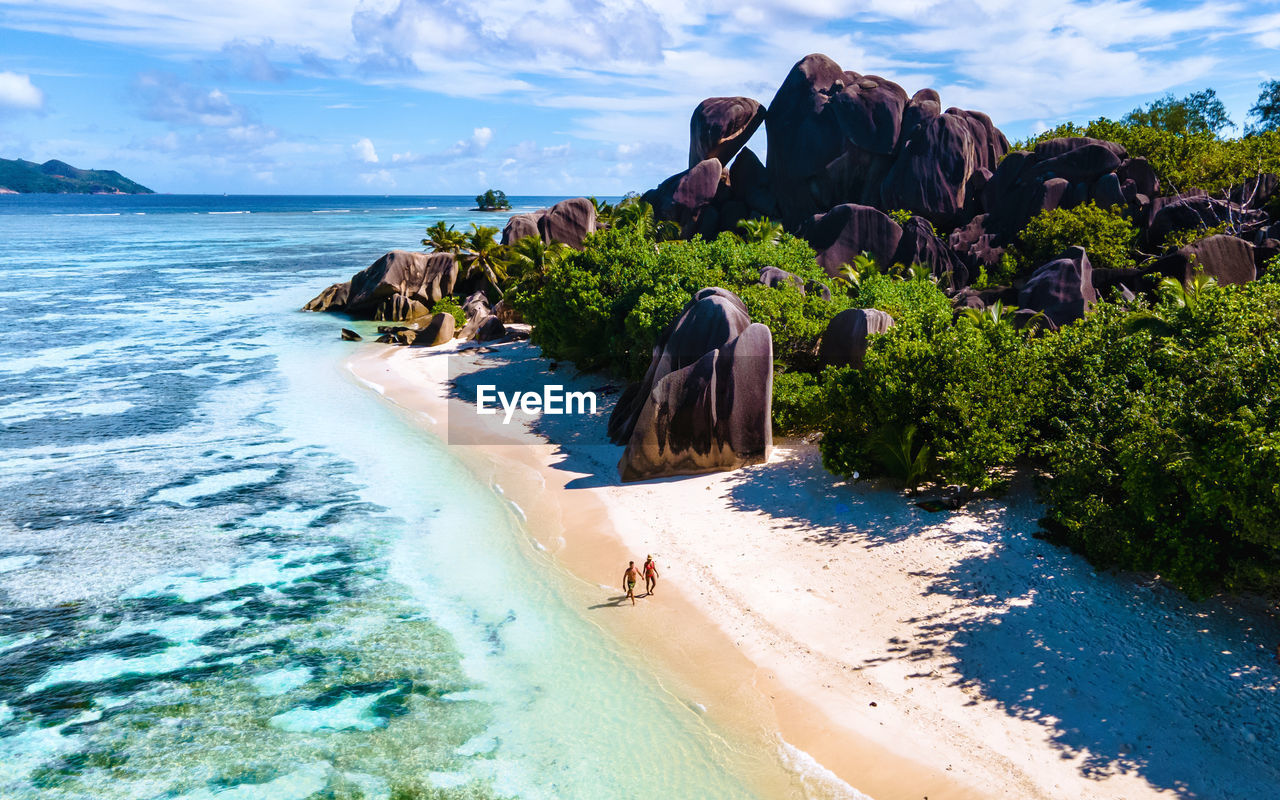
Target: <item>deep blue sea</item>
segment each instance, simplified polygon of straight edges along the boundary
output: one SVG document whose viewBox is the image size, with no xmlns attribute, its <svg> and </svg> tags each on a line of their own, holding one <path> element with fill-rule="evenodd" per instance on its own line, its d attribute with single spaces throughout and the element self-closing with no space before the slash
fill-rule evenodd
<svg viewBox="0 0 1280 800">
<path fill-rule="evenodd" d="M 779 761 L 740 748 L 703 718 L 694 699 L 679 697 L 565 597 L 566 575 L 534 543 L 509 505 L 459 466 L 442 443 L 415 429 L 348 373 L 343 362 L 355 346 L 338 340 L 333 316 L 300 313 L 303 302 L 394 248 L 419 249 L 424 227 L 436 220 L 502 225 L 503 216 L 469 211 L 470 199 L 452 197 L 214 197 L 0 196 L 0 585 L 0 798 L 197 798 L 295 800 L 307 798 L 736 798 L 761 796 L 820 796 L 798 772 L 778 795 Z M 542 207 L 559 198 L 513 198 L 517 210 Z"/>
</svg>

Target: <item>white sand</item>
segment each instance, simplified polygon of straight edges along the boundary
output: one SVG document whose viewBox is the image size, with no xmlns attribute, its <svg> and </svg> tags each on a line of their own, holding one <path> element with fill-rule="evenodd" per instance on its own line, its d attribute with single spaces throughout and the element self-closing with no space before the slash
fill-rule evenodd
<svg viewBox="0 0 1280 800">
<path fill-rule="evenodd" d="M 529 516 L 532 531 L 573 573 L 597 585 L 617 586 L 625 560 L 653 553 L 663 573 L 655 597 L 643 599 L 632 618 L 662 629 L 657 651 L 705 685 L 720 680 L 720 705 L 764 703 L 780 735 L 853 786 L 877 798 L 964 797 L 1052 798 L 1263 797 L 1280 788 L 1280 669 L 1274 661 L 1280 626 L 1259 604 L 1189 601 L 1152 580 L 1096 573 L 1082 559 L 1033 537 L 1041 511 L 1027 488 L 953 512 L 927 513 L 898 491 L 840 481 L 824 471 L 814 446 L 781 444 L 770 463 L 729 473 L 620 485 L 615 465 L 622 449 L 605 442 L 604 423 L 616 394 L 607 397 L 596 419 L 544 416 L 502 427 L 499 417 L 474 417 L 474 384 L 527 388 L 547 382 L 549 364 L 525 343 L 483 349 L 366 347 L 352 362 L 352 372 L 474 461 L 492 466 L 491 479 Z M 553 380 L 580 391 L 610 383 L 600 376 L 573 376 L 571 365 L 561 365 Z M 697 632 L 698 641 L 678 641 L 684 629 Z M 705 633 L 706 619 L 721 633 Z"/>
</svg>

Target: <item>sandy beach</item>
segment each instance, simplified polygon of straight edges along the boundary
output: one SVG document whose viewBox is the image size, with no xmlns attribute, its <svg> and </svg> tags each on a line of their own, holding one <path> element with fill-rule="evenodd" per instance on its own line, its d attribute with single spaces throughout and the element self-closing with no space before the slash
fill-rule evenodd
<svg viewBox="0 0 1280 800">
<path fill-rule="evenodd" d="M 604 424 L 621 384 L 599 375 L 575 375 L 572 365 L 547 362 L 527 341 L 483 347 L 455 344 L 429 349 L 363 345 L 348 364 L 353 375 L 452 446 L 450 450 L 514 504 L 538 542 L 581 584 L 583 596 L 602 626 L 636 643 L 719 723 L 783 742 L 788 757 L 818 761 L 808 780 L 828 782 L 819 795 L 840 796 L 836 778 L 872 798 L 1039 798 L 1252 797 L 1280 784 L 1280 669 L 1273 660 L 1280 627 L 1261 602 L 1193 602 L 1148 576 L 1100 574 L 1080 558 L 1035 537 L 1041 511 L 1029 486 L 1016 484 L 1006 497 L 974 501 L 960 511 L 929 512 L 893 488 L 846 483 L 824 471 L 815 445 L 778 441 L 770 463 L 730 472 L 629 484 L 618 483 L 616 464 L 622 448 L 607 443 Z M 593 419 L 574 416 L 476 416 L 475 386 L 539 386 L 550 377 L 570 390 L 597 390 L 604 401 Z M 655 593 L 632 608 L 618 590 L 625 562 L 652 554 L 663 572 Z"/>
</svg>

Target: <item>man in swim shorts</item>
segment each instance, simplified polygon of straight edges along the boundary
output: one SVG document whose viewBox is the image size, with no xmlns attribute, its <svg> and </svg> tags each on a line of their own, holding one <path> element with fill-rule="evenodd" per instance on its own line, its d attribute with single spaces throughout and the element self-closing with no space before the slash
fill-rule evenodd
<svg viewBox="0 0 1280 800">
<path fill-rule="evenodd" d="M 640 572 L 635 566 L 634 561 L 630 561 L 627 569 L 624 573 L 624 586 L 626 593 L 626 597 L 631 599 L 632 606 L 635 602 L 634 588 L 640 576 Z"/>
<path fill-rule="evenodd" d="M 652 595 L 654 591 L 659 573 L 655 563 L 651 555 L 648 555 L 643 566 L 643 573 L 645 581 L 646 591 L 646 595 Z"/>
</svg>

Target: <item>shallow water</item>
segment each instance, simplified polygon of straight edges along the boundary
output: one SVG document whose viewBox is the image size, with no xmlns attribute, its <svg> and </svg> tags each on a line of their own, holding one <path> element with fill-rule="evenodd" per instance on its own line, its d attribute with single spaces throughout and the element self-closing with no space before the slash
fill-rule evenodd
<svg viewBox="0 0 1280 800">
<path fill-rule="evenodd" d="M 192 198 L 0 197 L 0 312 L 11 323 L 0 330 L 0 751 L 0 796 L 8 798 L 555 798 L 829 796 L 801 753 L 757 747 L 720 729 L 584 615 L 566 574 L 533 543 L 510 508 L 456 463 L 442 444 L 412 428 L 346 373 L 338 318 L 295 311 L 324 286 L 361 268 L 392 247 L 416 249 L 424 227 L 436 218 L 501 224 L 503 218 L 470 212 L 458 198 Z M 545 198 L 515 201 L 540 208 Z"/>
</svg>

